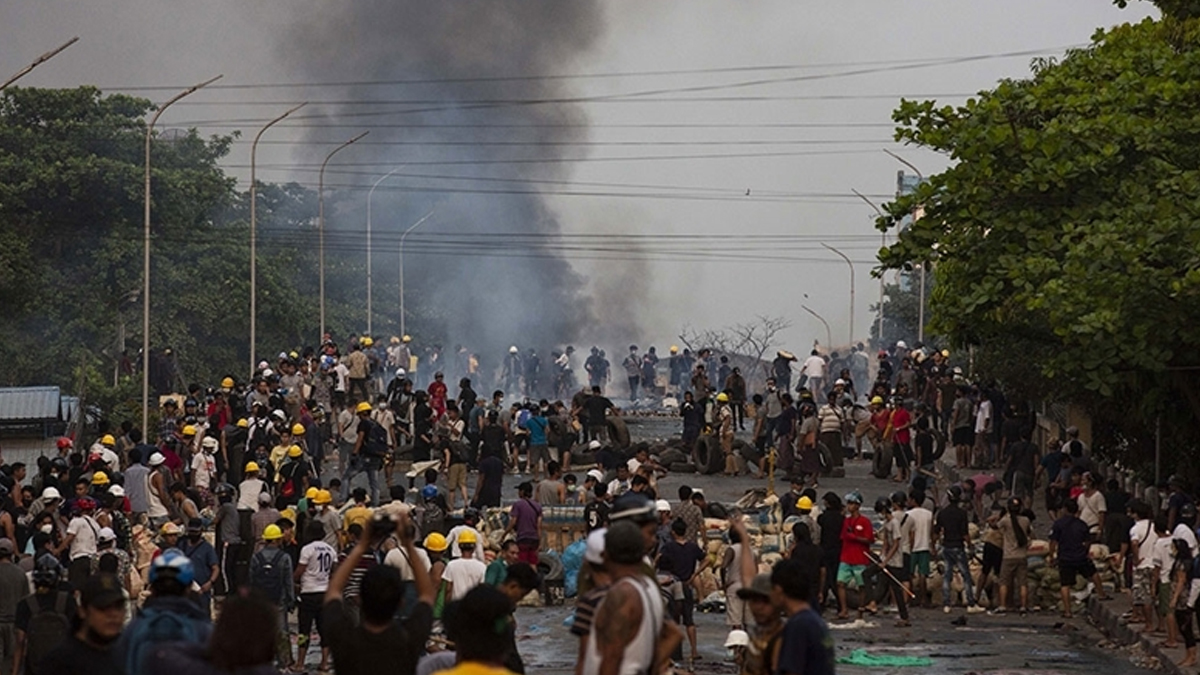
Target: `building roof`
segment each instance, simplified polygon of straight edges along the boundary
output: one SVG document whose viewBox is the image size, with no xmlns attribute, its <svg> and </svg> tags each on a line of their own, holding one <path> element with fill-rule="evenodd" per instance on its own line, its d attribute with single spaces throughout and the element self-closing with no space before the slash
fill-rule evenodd
<svg viewBox="0 0 1200 675">
<path fill-rule="evenodd" d="M 11 421 L 26 421 L 59 420 L 63 412 L 60 390 L 57 386 L 0 388 L 0 422 Z"/>
</svg>

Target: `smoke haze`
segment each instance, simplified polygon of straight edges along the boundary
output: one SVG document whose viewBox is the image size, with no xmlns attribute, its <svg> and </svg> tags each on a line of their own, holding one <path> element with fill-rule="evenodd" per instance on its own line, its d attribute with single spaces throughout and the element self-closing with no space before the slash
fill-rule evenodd
<svg viewBox="0 0 1200 675">
<path fill-rule="evenodd" d="M 373 223 L 393 251 L 399 234 L 431 207 L 436 214 L 407 240 L 404 262 L 410 333 L 423 329 L 412 320 L 414 309 L 432 310 L 447 336 L 446 351 L 459 342 L 496 360 L 509 344 L 550 348 L 582 339 L 597 317 L 586 282 L 557 251 L 540 248 L 563 228 L 538 194 L 412 193 L 421 188 L 530 190 L 529 183 L 453 181 L 403 176 L 407 173 L 517 179 L 563 180 L 569 172 L 568 163 L 490 163 L 496 160 L 577 157 L 582 149 L 557 144 L 587 139 L 586 116 L 576 104 L 473 106 L 479 100 L 571 97 L 566 80 L 523 78 L 583 70 L 578 61 L 598 39 L 604 24 L 599 3 L 546 0 L 514 3 L 358 0 L 310 5 L 315 10 L 294 20 L 277 48 L 298 79 L 323 82 L 410 81 L 387 86 L 353 86 L 322 90 L 323 97 L 344 102 L 320 110 L 325 117 L 310 133 L 310 141 L 342 141 L 370 128 L 370 136 L 330 164 L 325 184 L 367 186 L 396 166 L 407 165 L 375 193 Z M 356 196 L 335 213 L 331 227 L 360 231 Z M 376 313 L 395 321 L 398 301 L 376 296 Z M 333 145 L 322 145 L 304 160 L 318 163 Z M 426 126 L 463 124 L 518 125 L 494 128 Z M 452 141 L 461 145 L 409 145 L 429 141 Z M 436 104 L 396 104 L 414 98 Z M 499 141 L 529 145 L 475 145 Z M 389 272 L 376 267 L 377 280 Z M 363 105 L 363 100 L 392 102 Z"/>
</svg>

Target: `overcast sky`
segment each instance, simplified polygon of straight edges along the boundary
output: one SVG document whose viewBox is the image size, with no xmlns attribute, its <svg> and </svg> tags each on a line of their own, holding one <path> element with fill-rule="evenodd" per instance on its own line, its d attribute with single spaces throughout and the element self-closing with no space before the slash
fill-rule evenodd
<svg viewBox="0 0 1200 675">
<path fill-rule="evenodd" d="M 596 40 L 553 72 L 528 74 L 626 74 L 569 80 L 569 94 L 586 98 L 724 85 L 720 88 L 648 95 L 651 101 L 587 101 L 579 104 L 591 125 L 589 143 L 561 154 L 594 160 L 570 164 L 571 185 L 546 187 L 549 191 L 604 192 L 606 196 L 552 195 L 547 200 L 567 231 L 713 236 L 716 240 L 683 239 L 690 256 L 657 252 L 640 264 L 576 259 L 571 262 L 602 292 L 607 312 L 638 312 L 646 343 L 670 344 L 682 325 L 712 326 L 748 320 L 758 314 L 786 315 L 795 321 L 785 340 L 802 351 L 825 330 L 798 306 L 804 302 L 831 321 L 836 344 L 848 338 L 849 272 L 844 262 L 818 245 L 823 240 L 854 259 L 857 291 L 853 337 L 865 339 L 879 288 L 869 273 L 879 240 L 869 207 L 848 194 L 853 187 L 881 203 L 894 191 L 898 163 L 881 151 L 892 148 L 930 175 L 945 166 L 938 156 L 891 143 L 890 114 L 900 96 L 931 96 L 953 104 L 1003 78 L 1027 75 L 1030 54 L 930 65 L 929 60 L 1038 51 L 1059 55 L 1064 47 L 1085 44 L 1096 27 L 1143 19 L 1153 8 L 1146 2 L 1121 11 L 1106 0 L 902 1 L 888 0 L 745 2 L 678 0 L 671 2 L 605 1 Z M 184 3 L 143 0 L 0 0 L 0 76 L 16 69 L 76 34 L 82 41 L 23 80 L 21 85 L 57 87 L 88 83 L 106 87 L 183 86 L 223 73 L 223 84 L 308 82 L 288 61 L 295 22 L 337 12 L 341 3 L 291 0 L 200 0 Z M 246 142 L 263 122 L 303 97 L 317 102 L 344 95 L 315 88 L 219 90 L 199 93 L 163 116 L 166 126 L 201 120 L 203 133 L 227 133 L 239 127 Z M 314 149 L 300 144 L 301 130 L 279 128 L 271 139 L 292 142 L 259 148 L 260 178 L 316 184 L 316 174 L 287 168 L 312 161 Z M 641 275 L 646 285 L 620 306 L 612 291 L 619 275 Z M 750 154 L 758 157 L 593 161 L 613 157 Z M 228 162 L 233 173 L 244 178 L 250 145 L 236 144 Z M 705 242 L 729 259 L 697 262 L 693 253 Z M 590 183 L 681 187 L 685 190 L 599 186 Z M 170 96 L 164 89 L 139 92 L 158 102 Z M 351 136 L 349 126 L 331 129 L 329 139 Z M 393 91 L 390 98 L 427 96 L 429 92 Z M 346 35 L 341 49 L 354 51 L 354 35 Z M 667 199 L 666 191 L 704 199 Z M 612 196 L 612 192 L 649 194 L 639 198 Z M 815 237 L 809 240 L 769 238 L 782 235 Z M 740 82 L 790 79 L 742 87 Z M 742 100 L 666 100 L 735 97 Z M 279 105 L 245 105 L 255 101 L 277 101 Z M 523 177 L 541 176 L 533 167 Z"/>
</svg>

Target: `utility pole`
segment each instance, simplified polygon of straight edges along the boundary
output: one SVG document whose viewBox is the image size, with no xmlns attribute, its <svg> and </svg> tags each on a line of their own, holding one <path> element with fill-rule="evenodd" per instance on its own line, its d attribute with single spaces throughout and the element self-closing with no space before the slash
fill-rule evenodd
<svg viewBox="0 0 1200 675">
<path fill-rule="evenodd" d="M 66 49 L 78 41 L 79 37 L 76 36 L 57 48 L 46 53 L 41 56 L 32 63 L 21 70 L 2 83 L 0 86 L 0 91 L 5 89 L 18 80 L 26 75 L 38 66 L 52 58 Z"/>
<path fill-rule="evenodd" d="M 319 238 L 319 305 L 321 342 L 324 340 L 326 324 L 325 267 L 325 255 L 324 198 L 324 175 L 327 164 L 335 154 L 369 134 L 368 130 L 338 146 L 327 155 L 321 166 L 319 177 L 319 220 L 318 224 Z"/>
</svg>

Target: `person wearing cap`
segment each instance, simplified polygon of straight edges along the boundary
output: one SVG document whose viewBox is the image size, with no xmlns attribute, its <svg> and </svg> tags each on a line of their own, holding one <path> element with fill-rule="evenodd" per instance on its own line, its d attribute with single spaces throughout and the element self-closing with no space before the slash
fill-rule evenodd
<svg viewBox="0 0 1200 675">
<path fill-rule="evenodd" d="M 79 512 L 68 524 L 66 537 L 59 545 L 55 553 L 60 555 L 65 551 L 69 551 L 69 580 L 73 588 L 81 588 L 90 571 L 91 557 L 97 553 L 98 536 L 101 526 L 95 519 L 96 501 L 90 497 L 81 497 L 74 502 Z"/>
<path fill-rule="evenodd" d="M 277 491 L 279 496 L 279 506 L 295 506 L 308 487 L 316 473 L 311 461 L 300 445 L 293 444 L 288 448 L 287 455 L 276 476 Z"/>
<path fill-rule="evenodd" d="M 147 508 L 146 514 L 152 528 L 156 529 L 169 520 L 172 514 L 173 503 L 170 497 L 169 488 L 173 479 L 170 469 L 166 465 L 166 459 L 161 453 L 155 452 L 147 459 L 150 471 L 146 485 Z"/>
<path fill-rule="evenodd" d="M 116 439 L 112 434 L 106 433 L 100 439 L 90 450 L 91 454 L 98 454 L 110 473 L 115 473 L 120 471 L 120 457 L 115 450 L 116 444 Z"/>
<path fill-rule="evenodd" d="M 588 532 L 607 527 L 610 515 L 612 498 L 608 490 L 608 484 L 601 482 L 596 482 L 593 488 L 594 499 L 584 506 L 584 522 Z"/>
<path fill-rule="evenodd" d="M 447 601 L 459 600 L 473 588 L 484 583 L 486 576 L 486 564 L 475 556 L 480 538 L 472 528 L 459 533 L 455 543 L 459 548 L 462 557 L 451 560 L 446 566 L 442 576 L 442 590 Z"/>
<path fill-rule="evenodd" d="M 841 549 L 837 574 L 837 593 L 839 604 L 838 619 L 849 619 L 846 597 L 846 587 L 859 589 L 859 619 L 867 605 L 865 584 L 863 574 L 870 561 L 869 550 L 874 541 L 874 534 L 871 521 L 860 513 L 862 498 L 858 492 L 852 492 L 845 495 L 846 514 L 840 532 Z"/>
<path fill-rule="evenodd" d="M 579 649 L 574 673 L 581 673 L 587 653 L 588 641 L 597 607 L 606 595 L 612 580 L 605 565 L 604 556 L 606 527 L 592 531 L 587 537 L 583 565 L 579 578 L 579 586 L 570 633 L 580 639 Z"/>
<path fill-rule="evenodd" d="M 325 530 L 324 541 L 336 549 L 340 548 L 343 528 L 341 515 L 333 504 L 332 492 L 321 488 L 313 499 L 312 504 L 308 512 L 310 518 L 314 521 L 321 523 Z"/>
<path fill-rule="evenodd" d="M 281 548 L 284 538 L 281 528 L 273 523 L 266 527 L 262 534 L 263 547 L 254 554 L 250 561 L 249 578 L 251 586 L 262 589 L 279 613 L 278 633 L 276 639 L 276 665 L 283 671 L 293 664 L 288 623 L 288 615 L 296 604 L 294 575 L 292 558 Z"/>
<path fill-rule="evenodd" d="M 274 524 L 280 517 L 280 513 L 273 505 L 271 495 L 266 492 L 258 493 L 257 503 L 257 509 L 251 517 L 251 532 L 255 543 L 254 548 L 255 553 L 261 550 L 265 544 L 263 534 L 269 526 Z"/>
<path fill-rule="evenodd" d="M 613 582 L 597 609 L 588 637 L 581 675 L 599 675 L 603 673 L 628 673 L 657 672 L 660 666 L 659 655 L 672 653 L 682 641 L 682 633 L 674 623 L 665 623 L 665 611 L 655 580 L 643 572 L 643 561 L 647 545 L 644 533 L 632 519 L 624 518 L 615 521 L 605 534 L 604 561 Z M 654 504 L 648 504 L 651 513 Z"/>
<path fill-rule="evenodd" d="M 113 574 L 98 574 L 88 579 L 81 592 L 77 620 L 78 628 L 44 658 L 37 668 L 36 675 L 75 675 L 79 673 L 102 675 L 119 675 L 125 671 L 116 660 L 113 645 L 121 634 L 124 626 L 126 599 L 121 583 Z"/>
<path fill-rule="evenodd" d="M 132 587 L 131 578 L 133 571 L 132 558 L 127 551 L 119 547 L 117 534 L 112 528 L 102 527 L 98 535 L 98 546 L 97 555 L 91 559 L 90 573 L 94 575 L 100 573 L 107 573 L 115 575 L 127 591 L 131 591 Z"/>
<path fill-rule="evenodd" d="M 185 540 L 179 542 L 179 548 L 192 562 L 195 568 L 194 582 L 200 587 L 194 599 L 205 612 L 210 611 L 213 590 L 220 577 L 220 561 L 213 546 L 203 537 L 204 523 L 198 518 L 191 518 L 187 523 Z"/>
<path fill-rule="evenodd" d="M 219 440 L 213 436 L 205 436 L 200 445 L 201 450 L 193 455 L 191 463 L 191 474 L 192 486 L 204 504 L 208 506 L 212 506 L 211 487 L 217 476 L 217 465 L 215 453 L 219 446 Z"/>
<path fill-rule="evenodd" d="M 690 661 L 694 662 L 698 658 L 697 633 L 693 615 L 695 598 L 692 582 L 695 575 L 702 572 L 710 566 L 711 561 L 693 539 L 686 539 L 687 525 L 681 518 L 675 518 L 670 525 L 671 539 L 659 547 L 656 567 L 660 575 L 666 574 L 672 581 L 671 586 L 673 601 L 671 609 L 674 620 L 685 628 L 691 649 Z M 688 671 L 695 670 L 689 666 Z"/>
<path fill-rule="evenodd" d="M 529 482 L 523 482 L 518 487 L 518 499 L 511 508 L 505 535 L 514 534 L 519 548 L 519 560 L 535 566 L 538 562 L 538 552 L 540 548 L 543 513 L 542 506 L 533 500 L 533 484 Z"/>
</svg>

